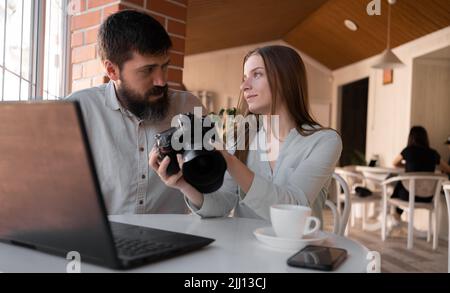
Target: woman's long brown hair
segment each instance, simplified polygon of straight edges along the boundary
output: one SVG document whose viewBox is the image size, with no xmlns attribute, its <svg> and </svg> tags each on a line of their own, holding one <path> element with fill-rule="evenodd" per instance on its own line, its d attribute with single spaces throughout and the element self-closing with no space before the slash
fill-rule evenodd
<svg viewBox="0 0 450 293">
<path fill-rule="evenodd" d="M 408 139 L 408 147 L 411 146 L 417 146 L 427 148 L 429 148 L 429 140 L 428 135 L 426 129 L 422 126 L 420 126 L 416 125 L 418 126 L 413 126 L 410 130 L 409 136 Z"/>
<path fill-rule="evenodd" d="M 289 47 L 277 45 L 258 48 L 249 52 L 244 58 L 243 63 L 243 67 L 250 56 L 255 55 L 260 55 L 263 59 L 270 89 L 272 97 L 271 111 L 270 115 L 275 115 L 275 110 L 279 103 L 284 103 L 291 118 L 295 123 L 297 131 L 303 136 L 308 136 L 319 130 L 324 129 L 310 114 L 306 72 L 304 64 L 299 54 L 293 49 Z M 253 138 L 249 137 L 248 126 L 245 132 L 245 150 L 236 150 L 235 154 L 237 158 L 245 164 L 247 160 L 250 142 Z M 243 98 L 243 91 L 241 91 L 238 103 L 238 114 L 245 116 L 253 114 L 249 110 L 246 102 Z"/>
</svg>

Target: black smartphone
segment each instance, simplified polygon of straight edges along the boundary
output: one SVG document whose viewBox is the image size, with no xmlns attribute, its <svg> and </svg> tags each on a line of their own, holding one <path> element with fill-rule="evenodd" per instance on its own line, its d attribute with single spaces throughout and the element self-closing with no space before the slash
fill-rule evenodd
<svg viewBox="0 0 450 293">
<path fill-rule="evenodd" d="M 346 259 L 347 253 L 345 249 L 330 247 L 309 245 L 305 247 L 301 250 L 292 256 L 286 261 L 289 266 L 328 271 L 333 271 Z"/>
</svg>

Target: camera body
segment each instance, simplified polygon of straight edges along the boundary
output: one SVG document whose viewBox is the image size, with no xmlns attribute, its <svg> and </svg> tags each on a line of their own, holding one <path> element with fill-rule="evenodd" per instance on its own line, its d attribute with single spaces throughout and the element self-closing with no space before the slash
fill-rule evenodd
<svg viewBox="0 0 450 293">
<path fill-rule="evenodd" d="M 159 161 L 163 160 L 165 156 L 169 156 L 170 162 L 167 168 L 166 172 L 169 176 L 178 173 L 180 170 L 179 165 L 177 159 L 177 154 L 183 154 L 183 151 L 177 151 L 173 149 L 171 145 L 171 141 L 173 134 L 177 131 L 177 127 L 172 127 L 160 133 L 155 136 L 156 140 L 156 144 L 158 151 L 158 157 Z"/>
<path fill-rule="evenodd" d="M 222 186 L 224 176 L 227 166 L 222 154 L 213 147 L 205 136 L 211 135 L 210 139 L 213 141 L 215 137 L 214 126 L 209 117 L 205 116 L 200 118 L 191 113 L 181 114 L 177 117 L 178 127 L 172 127 L 155 135 L 156 144 L 160 162 L 165 156 L 169 156 L 170 162 L 167 168 L 167 173 L 169 176 L 178 173 L 180 170 L 177 158 L 177 154 L 181 154 L 183 161 L 182 172 L 185 180 L 200 192 L 205 193 L 214 192 Z"/>
</svg>

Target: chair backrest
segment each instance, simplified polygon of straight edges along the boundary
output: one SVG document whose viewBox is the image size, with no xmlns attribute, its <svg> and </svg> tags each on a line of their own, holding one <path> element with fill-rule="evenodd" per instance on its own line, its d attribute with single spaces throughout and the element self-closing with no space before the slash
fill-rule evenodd
<svg viewBox="0 0 450 293">
<path fill-rule="evenodd" d="M 447 181 L 443 183 L 443 188 L 445 193 L 449 195 L 450 198 L 450 181 Z"/>
<path fill-rule="evenodd" d="M 333 233 L 340 235 L 344 235 L 348 220 L 351 208 L 351 202 L 350 191 L 348 186 L 346 182 L 341 176 L 334 172 L 332 176 L 336 184 L 337 194 L 339 194 L 341 187 L 344 191 L 345 196 L 344 205 L 344 210 L 341 216 L 338 212 L 336 206 L 332 201 L 328 200 L 324 203 L 333 211 L 334 224 Z"/>
<path fill-rule="evenodd" d="M 447 176 L 443 174 L 437 174 L 433 172 L 409 172 L 403 174 L 399 176 L 393 177 L 383 182 L 383 185 L 389 184 L 398 181 L 402 182 L 405 189 L 411 192 L 411 189 L 414 190 L 414 195 L 420 197 L 438 196 L 443 182 L 447 179 Z"/>
<path fill-rule="evenodd" d="M 430 179 L 418 179 L 418 176 L 416 179 L 412 179 L 415 181 L 415 196 L 422 197 L 428 197 L 434 195 L 435 191 L 436 191 L 437 185 L 439 182 L 438 178 L 431 177 Z M 425 176 L 429 176 L 438 175 L 433 172 L 412 172 L 410 173 L 406 173 L 403 175 Z M 402 180 L 402 184 L 405 188 L 408 192 L 410 187 L 409 188 L 410 181 L 411 179 L 407 180 Z"/>
<path fill-rule="evenodd" d="M 355 186 L 360 185 L 365 186 L 366 184 L 364 176 L 360 173 L 348 170 L 341 168 L 335 168 L 335 173 L 339 175 L 344 179 L 348 186 L 350 191 L 352 191 L 353 190 Z M 338 192 L 339 195 L 342 192 Z"/>
<path fill-rule="evenodd" d="M 449 234 L 447 235 L 450 235 L 450 181 L 447 181 L 443 183 L 443 187 L 447 204 L 447 208 L 448 216 L 449 224 L 448 222 Z M 450 273 L 450 242 L 448 245 L 448 273 Z"/>
</svg>

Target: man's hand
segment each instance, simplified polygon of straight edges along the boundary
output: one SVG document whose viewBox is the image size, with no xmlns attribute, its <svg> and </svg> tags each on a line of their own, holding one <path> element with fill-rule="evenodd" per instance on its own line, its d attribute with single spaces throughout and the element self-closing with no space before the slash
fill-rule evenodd
<svg viewBox="0 0 450 293">
<path fill-rule="evenodd" d="M 182 166 L 183 164 L 181 155 L 177 154 L 178 163 L 180 167 L 180 171 L 176 174 L 172 175 L 171 176 L 167 175 L 167 168 L 170 162 L 169 156 L 165 156 L 163 160 L 160 163 L 158 157 L 159 155 L 157 149 L 154 147 L 149 155 L 149 164 L 152 168 L 159 176 L 161 179 L 167 186 L 181 190 L 187 184 L 183 177 L 182 171 Z"/>
<path fill-rule="evenodd" d="M 198 208 L 201 208 L 204 199 L 202 194 L 199 192 L 191 185 L 185 181 L 182 172 L 182 167 L 183 165 L 182 156 L 178 153 L 177 158 L 180 169 L 178 173 L 168 177 L 166 170 L 170 162 L 170 159 L 167 155 L 160 163 L 158 157 L 158 150 L 154 147 L 149 155 L 149 164 L 167 186 L 178 189 L 187 197 L 188 197 L 192 204 Z"/>
</svg>

